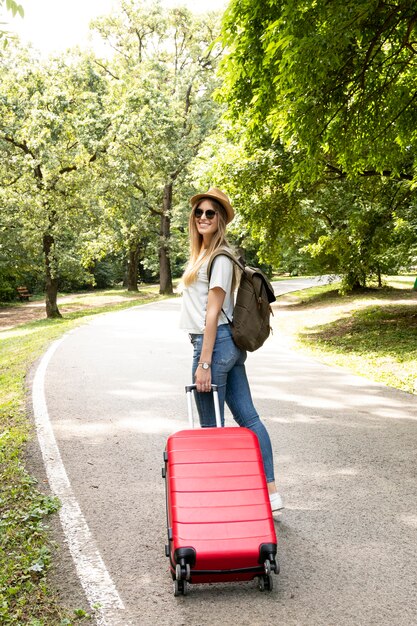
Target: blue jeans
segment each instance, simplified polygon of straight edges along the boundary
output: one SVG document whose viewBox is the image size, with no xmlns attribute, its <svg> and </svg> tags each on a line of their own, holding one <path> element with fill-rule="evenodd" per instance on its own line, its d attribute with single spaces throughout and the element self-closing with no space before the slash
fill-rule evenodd
<svg viewBox="0 0 417 626">
<path fill-rule="evenodd" d="M 218 326 L 212 357 L 211 371 L 212 383 L 218 385 L 219 400 L 222 424 L 224 426 L 224 401 L 228 406 L 234 419 L 240 426 L 248 428 L 257 435 L 261 450 L 267 482 L 274 482 L 273 452 L 269 435 L 254 407 L 245 368 L 246 352 L 238 348 L 233 341 L 229 324 L 224 324 Z M 206 427 L 212 427 L 216 425 L 213 398 L 212 393 L 195 392 L 195 398 L 201 426 Z M 194 348 L 192 375 L 192 381 L 200 359 L 203 339 L 203 334 L 191 334 L 190 338 Z"/>
</svg>

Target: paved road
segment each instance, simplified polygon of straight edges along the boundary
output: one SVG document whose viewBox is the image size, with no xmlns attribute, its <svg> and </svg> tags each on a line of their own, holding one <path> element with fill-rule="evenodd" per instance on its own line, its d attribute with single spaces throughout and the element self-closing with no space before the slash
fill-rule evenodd
<svg viewBox="0 0 417 626">
<path fill-rule="evenodd" d="M 315 277 L 307 278 L 302 277 L 279 281 L 274 281 L 272 284 L 274 288 L 275 295 L 277 296 L 293 292 L 315 286 L 325 285 L 338 280 L 338 277 L 334 275 L 324 275 Z"/>
<path fill-rule="evenodd" d="M 201 626 L 218 624 L 251 626 L 272 623 L 288 626 L 414 626 L 417 622 L 416 546 L 417 542 L 417 491 L 416 470 L 417 398 L 325 366 L 289 351 L 277 331 L 261 350 L 247 358 L 254 399 L 272 437 L 279 487 L 286 499 L 286 511 L 276 519 L 281 570 L 272 593 L 260 593 L 254 584 L 192 587 L 188 597 L 174 599 L 164 551 L 165 535 L 164 486 L 161 478 L 162 452 L 169 433 L 186 426 L 185 400 L 181 390 L 189 380 L 191 345 L 177 326 L 179 301 L 170 300 L 99 317 L 67 335 L 52 356 L 46 372 L 45 392 L 50 418 L 72 488 L 92 535 L 83 542 L 97 548 L 126 608 L 108 610 L 102 621 L 110 626 L 159 624 Z"/>
</svg>

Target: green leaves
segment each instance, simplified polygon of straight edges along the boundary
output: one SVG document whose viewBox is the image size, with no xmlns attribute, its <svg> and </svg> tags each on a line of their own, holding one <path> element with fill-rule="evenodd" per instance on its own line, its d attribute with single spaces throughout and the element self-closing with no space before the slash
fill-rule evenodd
<svg viewBox="0 0 417 626">
<path fill-rule="evenodd" d="M 105 159 L 107 167 L 107 183 L 110 177 L 112 182 L 101 196 L 101 202 L 115 232 L 115 246 L 129 255 L 134 254 L 147 266 L 158 272 L 158 257 L 162 245 L 167 251 L 171 245 L 170 221 L 173 216 L 172 204 L 166 201 L 167 193 L 181 186 L 191 163 L 200 149 L 202 142 L 218 121 L 220 107 L 210 97 L 218 83 L 214 71 L 220 50 L 217 43 L 218 23 L 214 16 L 195 17 L 184 7 L 165 11 L 156 3 L 149 6 L 141 3 L 125 1 L 122 15 L 96 20 L 95 27 L 103 38 L 117 50 L 111 60 L 102 65 L 107 77 L 110 93 L 109 103 L 114 129 L 114 138 Z"/>
<path fill-rule="evenodd" d="M 0 6 L 5 4 L 7 10 L 11 12 L 13 16 L 17 16 L 15 15 L 18 14 L 22 17 L 24 16 L 24 11 L 23 7 L 14 0 L 1 0 L 0 5 Z"/>
<path fill-rule="evenodd" d="M 231 49 L 224 66 L 228 99 L 232 107 L 250 119 L 250 127 L 255 129 L 267 120 L 273 135 L 288 145 L 296 142 L 305 152 L 305 157 L 300 165 L 303 177 L 316 178 L 326 169 L 324 154 L 333 154 L 332 164 L 350 175 L 367 170 L 388 171 L 394 176 L 413 178 L 415 170 L 406 163 L 414 146 L 415 129 L 417 120 L 415 58 L 412 41 L 416 32 L 415 9 L 412 2 L 391 5 L 370 0 L 356 0 L 306 3 L 301 0 L 283 1 L 272 6 L 261 0 L 248 5 L 237 1 L 231 3 L 223 24 L 224 37 Z M 248 78 L 243 85 L 242 71 Z M 234 27 L 237 20 L 240 30 Z"/>
<path fill-rule="evenodd" d="M 415 249 L 410 236 L 417 233 L 409 215 L 415 208 L 414 190 L 417 180 L 415 163 L 417 128 L 415 52 L 412 44 L 417 34 L 416 6 L 413 2 L 385 3 L 374 0 L 314 0 L 282 0 L 278 2 L 233 0 L 223 18 L 222 36 L 228 52 L 220 68 L 224 79 L 223 99 L 229 106 L 228 113 L 237 134 L 241 131 L 243 154 L 238 170 L 226 167 L 223 179 L 234 187 L 252 235 L 259 240 L 261 257 L 277 263 L 295 260 L 306 270 L 306 261 L 317 271 L 345 273 L 344 289 L 362 285 L 374 274 L 412 262 Z"/>
<path fill-rule="evenodd" d="M 5 624 L 16 624 L 24 622 L 29 602 L 33 607 L 33 615 L 39 615 L 44 604 L 47 600 L 44 585 L 45 577 L 51 561 L 51 550 L 46 542 L 47 530 L 45 518 L 59 509 L 60 504 L 58 500 L 37 491 L 35 481 L 30 478 L 19 463 L 13 452 L 20 444 L 15 436 L 9 438 L 7 451 L 0 451 L 1 463 L 0 518 L 0 621 Z"/>
<path fill-rule="evenodd" d="M 0 270 L 26 282 L 25 275 L 33 276 L 41 271 L 45 237 L 50 238 L 51 245 L 48 251 L 48 269 L 53 277 L 88 278 L 83 262 L 82 249 L 97 223 L 97 204 L 94 198 L 95 165 L 107 147 L 110 119 L 104 107 L 106 96 L 106 84 L 97 72 L 93 61 L 87 57 L 76 59 L 52 59 L 44 63 L 24 50 L 10 49 L 10 54 L 0 60 L 3 80 L 0 89 L 0 147 L 3 157 L 0 167 L 0 222 L 4 228 L 3 245 L 0 249 Z"/>
</svg>

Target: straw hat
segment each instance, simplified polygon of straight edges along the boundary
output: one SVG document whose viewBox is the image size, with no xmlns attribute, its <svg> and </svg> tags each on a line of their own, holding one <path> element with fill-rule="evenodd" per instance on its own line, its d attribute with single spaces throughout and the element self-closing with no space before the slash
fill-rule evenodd
<svg viewBox="0 0 417 626">
<path fill-rule="evenodd" d="M 226 212 L 227 217 L 226 224 L 232 221 L 234 217 L 234 211 L 226 194 L 225 194 L 220 190 L 216 188 L 210 188 L 207 192 L 201 193 L 193 196 L 190 200 L 191 205 L 193 206 L 202 199 L 208 198 L 212 198 L 218 201 L 222 205 Z"/>
</svg>

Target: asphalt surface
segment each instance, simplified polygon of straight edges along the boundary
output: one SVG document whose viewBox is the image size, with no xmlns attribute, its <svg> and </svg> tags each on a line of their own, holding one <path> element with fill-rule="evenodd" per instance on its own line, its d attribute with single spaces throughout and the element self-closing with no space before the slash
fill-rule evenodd
<svg viewBox="0 0 417 626">
<path fill-rule="evenodd" d="M 186 335 L 178 329 L 179 300 L 168 301 L 104 315 L 68 334 L 54 353 L 46 371 L 45 391 L 49 414 L 66 472 L 96 545 L 126 609 L 111 614 L 108 626 L 128 625 L 257 625 L 273 623 L 289 626 L 346 626 L 350 625 L 413 626 L 417 623 L 416 547 L 417 543 L 417 397 L 379 385 L 291 352 L 277 331 L 260 351 L 248 356 L 247 368 L 255 403 L 272 437 L 278 486 L 286 501 L 286 510 L 276 518 L 281 575 L 274 577 L 274 591 L 259 593 L 256 583 L 192 586 L 188 597 L 174 598 L 164 547 L 166 540 L 164 485 L 161 477 L 162 455 L 168 434 L 188 426 L 183 386 L 190 382 L 191 348 Z M 63 546 L 61 584 L 71 597 L 73 575 Z"/>
</svg>

